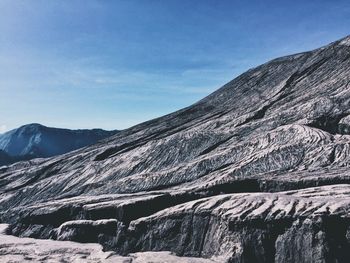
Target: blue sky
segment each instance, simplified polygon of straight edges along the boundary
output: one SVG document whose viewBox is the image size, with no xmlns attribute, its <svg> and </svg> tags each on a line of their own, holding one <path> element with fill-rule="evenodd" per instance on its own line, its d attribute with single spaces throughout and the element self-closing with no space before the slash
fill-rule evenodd
<svg viewBox="0 0 350 263">
<path fill-rule="evenodd" d="M 60 1 L 34 0 L 30 1 L 0 0 L 0 133 L 27 123 L 37 122 L 53 127 L 122 129 L 152 118 L 157 117 L 189 105 L 207 95 L 246 70 L 276 57 L 316 48 L 350 34 L 350 1 L 327 0 L 287 1 L 181 0 L 119 0 L 112 1 L 74 0 Z"/>
</svg>

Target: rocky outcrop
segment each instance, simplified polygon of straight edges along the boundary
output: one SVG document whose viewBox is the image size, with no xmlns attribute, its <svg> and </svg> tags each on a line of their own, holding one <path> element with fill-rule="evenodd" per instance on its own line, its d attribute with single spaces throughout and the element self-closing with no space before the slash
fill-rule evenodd
<svg viewBox="0 0 350 263">
<path fill-rule="evenodd" d="M 171 114 L 134 126 L 96 144 L 61 156 L 14 165 L 0 170 L 0 221 L 11 224 L 12 233 L 19 236 L 97 242 L 124 255 L 141 251 L 171 251 L 180 256 L 206 257 L 219 262 L 345 262 L 349 255 L 349 187 L 350 139 L 348 121 L 350 114 L 350 46 L 348 37 L 316 50 L 276 59 L 246 72 L 196 104 Z"/>
<path fill-rule="evenodd" d="M 110 251 L 106 252 L 102 251 L 102 247 L 97 244 L 80 244 L 76 242 L 45 240 L 41 240 L 29 238 L 20 238 L 3 234 L 2 232 L 6 230 L 6 225 L 0 225 L 0 256 L 1 262 L 7 263 L 14 262 L 79 262 L 93 263 L 95 262 L 118 263 L 193 263 L 215 263 L 214 261 L 201 258 L 179 257 L 169 252 L 153 252 L 133 253 L 126 257 L 120 256 L 115 253 Z"/>
<path fill-rule="evenodd" d="M 166 250 L 173 249 L 178 255 L 211 257 L 222 262 L 346 262 L 350 255 L 349 247 L 350 243 L 349 235 L 350 227 L 349 211 L 350 207 L 349 193 L 350 187 L 346 185 L 338 185 L 313 188 L 288 192 L 272 193 L 237 194 L 222 195 L 190 202 L 167 209 L 151 216 L 133 221 L 126 232 L 127 239 L 132 241 L 126 245 L 127 252 L 131 252 L 135 249 L 141 248 L 145 250 Z"/>
</svg>

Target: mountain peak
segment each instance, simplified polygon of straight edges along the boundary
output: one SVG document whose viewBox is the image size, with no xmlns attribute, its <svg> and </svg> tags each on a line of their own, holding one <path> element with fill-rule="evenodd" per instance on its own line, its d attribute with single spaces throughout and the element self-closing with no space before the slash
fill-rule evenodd
<svg viewBox="0 0 350 263">
<path fill-rule="evenodd" d="M 26 131 L 37 132 L 41 129 L 45 128 L 49 128 L 41 124 L 37 123 L 31 123 L 29 124 L 23 125 L 18 128 L 17 128 L 12 131 Z"/>
</svg>

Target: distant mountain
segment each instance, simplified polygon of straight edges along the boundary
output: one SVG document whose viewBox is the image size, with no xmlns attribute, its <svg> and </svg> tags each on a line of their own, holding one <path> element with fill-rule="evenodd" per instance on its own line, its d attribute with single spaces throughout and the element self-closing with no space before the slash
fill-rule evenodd
<svg viewBox="0 0 350 263">
<path fill-rule="evenodd" d="M 40 157 L 49 157 L 66 153 L 78 149 L 82 147 L 91 145 L 100 140 L 115 134 L 118 131 L 106 131 L 101 129 L 83 130 L 73 130 L 47 127 L 40 124 L 28 124 L 0 135 L 0 165 L 9 164 L 21 160 L 27 160 Z"/>
<path fill-rule="evenodd" d="M 5 152 L 1 150 L 0 151 L 0 166 L 10 163 L 13 161 L 13 158 L 10 156 Z"/>
</svg>

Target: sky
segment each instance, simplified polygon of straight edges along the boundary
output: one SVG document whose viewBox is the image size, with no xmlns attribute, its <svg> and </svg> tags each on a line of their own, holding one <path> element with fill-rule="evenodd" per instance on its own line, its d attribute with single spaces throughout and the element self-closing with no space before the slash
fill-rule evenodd
<svg viewBox="0 0 350 263">
<path fill-rule="evenodd" d="M 28 123 L 40 123 L 51 127 L 123 129 L 144 121 L 160 116 L 190 105 L 214 91 L 227 82 L 247 70 L 274 58 L 317 48 L 350 34 L 350 1 L 324 0 L 293 1 L 279 0 L 257 0 L 253 1 L 217 0 L 81 0 L 0 0 L 0 133 Z"/>
</svg>

